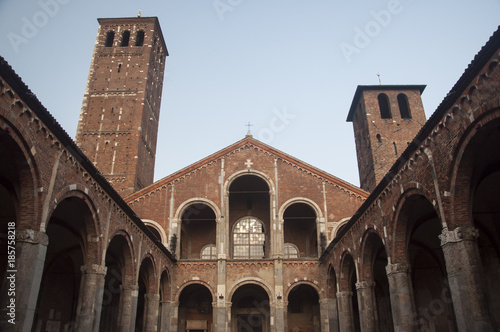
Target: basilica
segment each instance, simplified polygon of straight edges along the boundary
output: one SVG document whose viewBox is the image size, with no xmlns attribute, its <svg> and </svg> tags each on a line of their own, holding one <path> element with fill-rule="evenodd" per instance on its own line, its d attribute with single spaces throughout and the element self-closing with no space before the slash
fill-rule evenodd
<svg viewBox="0 0 500 332">
<path fill-rule="evenodd" d="M 345 118 L 353 125 L 360 180 L 360 188 L 254 138 L 250 132 L 240 140 L 159 180 L 153 181 L 165 62 L 168 52 L 157 17 L 98 18 L 99 26 L 75 139 L 71 138 L 4 59 L 0 57 L 0 273 L 2 277 L 0 330 L 33 332 L 96 331 L 199 332 L 496 331 L 500 329 L 500 158 L 500 29 L 493 33 L 428 120 L 421 103 L 426 85 L 358 85 Z"/>
</svg>

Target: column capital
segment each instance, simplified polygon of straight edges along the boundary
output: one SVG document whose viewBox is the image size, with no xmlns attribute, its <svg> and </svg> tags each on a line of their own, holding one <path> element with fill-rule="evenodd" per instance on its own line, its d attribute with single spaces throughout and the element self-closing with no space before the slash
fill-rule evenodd
<svg viewBox="0 0 500 332">
<path fill-rule="evenodd" d="M 139 286 L 136 284 L 124 284 L 120 286 L 121 290 L 125 291 L 128 290 L 133 291 L 137 291 L 139 290 Z"/>
<path fill-rule="evenodd" d="M 17 230 L 16 228 L 16 240 L 19 242 L 23 242 L 35 244 L 40 244 L 48 247 L 49 241 L 48 235 L 44 232 L 38 231 L 31 229 L 27 229 Z"/>
<path fill-rule="evenodd" d="M 160 295 L 158 294 L 153 293 L 149 293 L 144 295 L 145 299 L 158 301 L 158 303 L 160 299 Z"/>
<path fill-rule="evenodd" d="M 461 227 L 457 227 L 453 230 L 449 230 L 444 228 L 438 238 L 441 240 L 441 246 L 445 246 L 447 244 L 451 243 L 455 243 L 463 241 L 475 241 L 479 235 L 479 231 L 471 226 L 465 226 Z"/>
<path fill-rule="evenodd" d="M 82 265 L 80 269 L 83 274 L 97 274 L 106 275 L 107 271 L 107 267 L 104 265 L 92 264 L 88 264 L 86 265 Z"/>
<path fill-rule="evenodd" d="M 352 297 L 353 293 L 349 291 L 341 291 L 336 293 L 338 299 L 339 298 L 345 298 Z"/>
<path fill-rule="evenodd" d="M 373 289 L 375 286 L 375 282 L 372 280 L 367 280 L 363 281 L 357 282 L 356 283 L 355 285 L 357 290 L 362 289 Z"/>
<path fill-rule="evenodd" d="M 406 263 L 396 263 L 392 264 L 388 263 L 386 267 L 386 273 L 388 276 L 393 274 L 404 273 L 409 273 L 410 267 L 410 265 Z"/>
</svg>

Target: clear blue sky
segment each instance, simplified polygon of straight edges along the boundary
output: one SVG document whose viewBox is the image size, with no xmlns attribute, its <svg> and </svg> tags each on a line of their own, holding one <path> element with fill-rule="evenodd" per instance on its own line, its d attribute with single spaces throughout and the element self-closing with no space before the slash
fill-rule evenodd
<svg viewBox="0 0 500 332">
<path fill-rule="evenodd" d="M 395 1 L 361 0 L 350 1 L 248 0 L 183 1 L 177 0 L 134 1 L 120 0 L 44 0 L 38 1 L 0 0 L 0 52 L 68 133 L 74 138 L 98 26 L 96 18 L 136 16 L 140 7 L 143 16 L 158 16 L 170 55 L 167 59 L 160 123 L 155 180 L 164 177 L 243 138 L 246 133 L 245 123 L 252 122 L 252 135 L 268 144 L 351 183 L 359 185 L 352 124 L 345 121 L 352 98 L 357 85 L 378 84 L 377 73 L 381 74 L 382 84 L 428 84 L 423 96 L 424 106 L 429 117 L 500 23 L 500 0 L 454 1 L 406 0 Z"/>
</svg>

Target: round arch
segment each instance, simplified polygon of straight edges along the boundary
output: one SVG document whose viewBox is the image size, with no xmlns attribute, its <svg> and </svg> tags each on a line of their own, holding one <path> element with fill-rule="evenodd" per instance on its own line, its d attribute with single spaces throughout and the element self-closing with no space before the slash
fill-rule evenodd
<svg viewBox="0 0 500 332">
<path fill-rule="evenodd" d="M 175 294 L 175 301 L 179 303 L 180 296 L 183 290 L 189 286 L 194 285 L 201 285 L 206 287 L 210 292 L 212 296 L 212 298 L 215 302 L 216 296 L 214 289 L 211 286 L 211 285 L 206 282 L 202 280 L 190 280 L 192 281 L 187 281 L 187 282 L 180 285 L 176 293 Z"/>
<path fill-rule="evenodd" d="M 290 285 L 287 289 L 284 295 L 285 300 L 287 300 L 289 296 L 291 290 L 296 287 L 302 285 L 306 285 L 310 286 L 315 289 L 320 299 L 324 298 L 325 296 L 324 292 L 318 285 L 311 281 L 307 280 L 297 280 L 290 284 Z"/>
<path fill-rule="evenodd" d="M 153 220 L 149 219 L 142 219 L 142 220 L 145 225 L 150 227 L 156 230 L 160 235 L 160 239 L 162 244 L 166 247 L 168 246 L 168 242 L 166 233 L 162 226 L 157 222 Z"/>
<path fill-rule="evenodd" d="M 279 209 L 278 214 L 280 220 L 283 220 L 283 217 L 284 213 L 288 207 L 294 204 L 298 203 L 302 203 L 308 205 L 314 210 L 316 214 L 317 220 L 318 221 L 323 218 L 323 214 L 319 206 L 312 200 L 308 198 L 302 197 L 296 197 L 288 200 L 284 203 L 283 203 Z"/>
<path fill-rule="evenodd" d="M 245 285 L 253 284 L 262 287 L 267 294 L 269 298 L 270 301 L 274 298 L 271 285 L 268 283 L 263 279 L 255 277 L 246 277 L 239 280 L 235 283 L 231 289 L 228 294 L 228 299 L 232 299 L 234 295 L 238 288 Z"/>
<path fill-rule="evenodd" d="M 205 198 L 197 197 L 195 197 L 187 200 L 181 203 L 177 209 L 174 215 L 174 220 L 180 221 L 182 217 L 182 216 L 185 212 L 191 205 L 200 204 L 206 205 L 211 208 L 214 212 L 216 217 L 216 221 L 220 220 L 221 213 L 219 207 L 212 201 Z"/>
<path fill-rule="evenodd" d="M 133 242 L 130 237 L 127 231 L 123 229 L 118 229 L 110 236 L 106 248 L 106 256 L 111 245 L 115 240 L 122 238 L 126 245 L 123 252 L 122 251 L 124 262 L 123 271 L 125 275 L 124 282 L 128 284 L 134 284 L 138 273 L 136 270 L 134 262 L 136 259 L 135 248 Z"/>
<path fill-rule="evenodd" d="M 351 217 L 346 217 L 336 222 L 333 229 L 332 229 L 330 242 L 331 240 L 332 242 L 334 238 L 335 238 L 342 227 L 347 224 Z"/>
<path fill-rule="evenodd" d="M 265 181 L 268 186 L 270 195 L 274 196 L 275 192 L 275 187 L 273 182 L 271 178 L 264 173 L 256 170 L 241 170 L 243 171 L 236 172 L 229 176 L 226 180 L 224 184 L 224 195 L 227 196 L 229 195 L 229 189 L 232 183 L 238 178 L 242 176 L 249 175 L 253 175 L 258 177 Z"/>
</svg>

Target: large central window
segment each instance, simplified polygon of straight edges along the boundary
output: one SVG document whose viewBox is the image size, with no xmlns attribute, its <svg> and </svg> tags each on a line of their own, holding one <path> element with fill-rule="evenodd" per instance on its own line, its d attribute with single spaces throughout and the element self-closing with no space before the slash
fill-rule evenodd
<svg viewBox="0 0 500 332">
<path fill-rule="evenodd" d="M 233 238 L 234 250 L 233 259 L 261 259 L 265 257 L 264 249 L 265 245 L 265 236 L 263 223 L 258 219 L 251 217 L 246 217 L 237 222 L 234 228 Z"/>
</svg>

